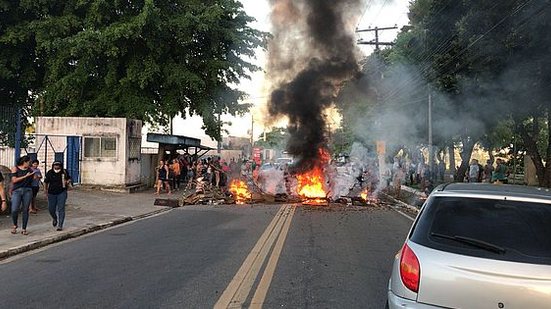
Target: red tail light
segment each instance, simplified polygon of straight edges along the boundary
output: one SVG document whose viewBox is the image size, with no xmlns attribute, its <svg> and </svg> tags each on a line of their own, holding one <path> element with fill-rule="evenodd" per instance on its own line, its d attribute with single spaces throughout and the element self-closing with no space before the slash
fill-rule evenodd
<svg viewBox="0 0 551 309">
<path fill-rule="evenodd" d="M 402 248 L 400 264 L 400 273 L 401 279 L 405 286 L 409 289 L 414 292 L 418 292 L 420 277 L 420 265 L 418 259 L 413 251 L 405 243 L 403 248 Z"/>
</svg>

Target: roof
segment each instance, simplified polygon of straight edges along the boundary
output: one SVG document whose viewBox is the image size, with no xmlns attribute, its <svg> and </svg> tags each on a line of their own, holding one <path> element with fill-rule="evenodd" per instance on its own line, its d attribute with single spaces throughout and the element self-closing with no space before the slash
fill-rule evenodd
<svg viewBox="0 0 551 309">
<path fill-rule="evenodd" d="M 179 148 L 186 149 L 191 147 L 195 147 L 204 150 L 209 150 L 214 149 L 207 146 L 201 145 L 201 140 L 196 138 L 185 136 L 177 135 L 173 135 L 153 133 L 147 133 L 147 142 L 155 142 L 161 144 L 173 146 L 173 148 Z"/>
<path fill-rule="evenodd" d="M 513 185 L 499 184 L 501 185 L 486 183 L 448 183 L 450 184 L 441 185 L 436 188 L 433 193 L 447 195 L 446 193 L 455 193 L 479 195 L 487 195 L 509 197 L 529 198 L 536 199 L 551 200 L 551 189 L 519 185 Z"/>
</svg>

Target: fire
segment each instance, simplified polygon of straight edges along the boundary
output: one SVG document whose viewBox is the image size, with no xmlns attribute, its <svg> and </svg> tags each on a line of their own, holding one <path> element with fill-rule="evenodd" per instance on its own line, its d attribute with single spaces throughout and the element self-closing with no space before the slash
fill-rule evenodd
<svg viewBox="0 0 551 309">
<path fill-rule="evenodd" d="M 361 198 L 365 201 L 369 200 L 368 199 L 369 193 L 368 189 L 366 189 L 362 191 L 360 195 Z"/>
<path fill-rule="evenodd" d="M 301 174 L 297 174 L 297 192 L 299 196 L 311 199 L 322 198 L 327 198 L 327 193 L 324 187 L 325 179 L 325 175 L 323 169 L 324 166 L 329 162 L 330 156 L 326 149 L 320 148 L 319 151 L 319 160 L 317 164 L 312 169 Z"/>
<path fill-rule="evenodd" d="M 309 171 L 302 174 L 297 175 L 297 179 L 298 185 L 297 190 L 299 196 L 309 198 L 325 198 L 327 194 L 324 189 L 324 175 L 322 169 L 317 166 L 315 168 Z"/>
<path fill-rule="evenodd" d="M 238 179 L 233 179 L 230 184 L 229 190 L 233 195 L 235 199 L 237 204 L 244 204 L 244 203 L 252 198 L 252 194 L 251 193 L 248 189 L 248 187 L 245 181 Z"/>
</svg>

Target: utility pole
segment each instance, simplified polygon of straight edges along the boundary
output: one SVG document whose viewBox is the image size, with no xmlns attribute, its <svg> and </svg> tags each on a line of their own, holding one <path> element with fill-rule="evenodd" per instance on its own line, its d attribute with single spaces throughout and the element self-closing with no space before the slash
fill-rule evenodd
<svg viewBox="0 0 551 309">
<path fill-rule="evenodd" d="M 253 147 L 254 149 L 254 116 L 252 112 L 251 113 L 251 138 L 250 142 L 251 146 L 251 159 L 253 158 L 254 152 Z"/>
<path fill-rule="evenodd" d="M 21 148 L 22 128 L 22 118 L 21 107 L 17 106 L 16 109 L 16 126 L 15 139 L 15 143 L 14 148 L 15 146 L 15 156 L 14 160 L 16 166 L 21 154 Z"/>
<path fill-rule="evenodd" d="M 429 154 L 429 158 L 428 156 L 429 164 L 429 168 L 430 178 L 432 179 L 434 171 L 433 167 L 434 165 L 433 141 L 432 126 L 432 97 L 430 89 L 430 87 L 428 87 L 428 134 Z"/>
<path fill-rule="evenodd" d="M 173 127 L 173 118 L 175 117 L 171 116 L 170 115 L 169 124 L 169 134 L 172 135 L 173 135 L 174 132 Z"/>
<path fill-rule="evenodd" d="M 377 51 L 380 50 L 380 46 L 391 46 L 395 44 L 392 42 L 380 42 L 379 39 L 379 31 L 390 30 L 394 30 L 399 28 L 396 26 L 391 27 L 383 27 L 379 28 L 379 27 L 364 29 L 358 29 L 357 28 L 356 33 L 365 32 L 375 32 L 375 39 L 370 41 L 366 41 L 362 39 L 358 39 L 357 43 L 363 45 L 375 45 L 375 48 Z"/>
<path fill-rule="evenodd" d="M 221 154 L 222 142 L 222 128 L 221 117 L 221 113 L 218 114 L 219 134 L 219 140 L 217 142 L 217 152 L 219 156 Z"/>
<path fill-rule="evenodd" d="M 428 102 L 428 147 L 429 153 L 428 157 L 429 171 L 429 178 L 433 181 L 434 171 L 434 158 L 433 145 L 432 122 L 432 96 L 430 86 L 430 84 L 427 84 Z M 425 51 L 428 50 L 427 41 L 427 29 L 424 30 Z"/>
</svg>

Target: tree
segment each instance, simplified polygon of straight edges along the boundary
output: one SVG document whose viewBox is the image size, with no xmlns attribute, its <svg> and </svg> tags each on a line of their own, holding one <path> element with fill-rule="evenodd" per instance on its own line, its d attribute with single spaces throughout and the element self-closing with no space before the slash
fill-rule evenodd
<svg viewBox="0 0 551 309">
<path fill-rule="evenodd" d="M 274 149 L 284 149 L 286 142 L 289 137 L 289 133 L 287 129 L 282 127 L 275 127 L 271 131 L 260 134 L 259 139 L 256 143 L 256 145 L 267 148 Z"/>
<path fill-rule="evenodd" d="M 479 142 L 481 146 L 487 150 L 492 164 L 494 161 L 494 152 L 505 148 L 510 147 L 511 143 L 515 138 L 514 123 L 512 119 L 507 119 L 500 121 L 498 125 L 492 130 L 488 132 L 481 138 Z"/>
<path fill-rule="evenodd" d="M 548 55 L 551 51 L 551 40 L 547 34 L 551 29 L 551 1 L 529 1 L 511 0 L 497 2 L 472 0 L 470 4 L 474 7 L 471 16 L 465 17 L 465 33 L 484 42 L 484 48 L 476 49 L 474 66 L 478 72 L 478 81 L 484 91 L 485 105 L 494 109 L 494 119 L 512 119 L 513 134 L 520 137 L 521 146 L 532 159 L 536 167 L 539 185 L 551 188 L 551 164 L 550 105 L 551 91 L 549 87 L 551 80 L 551 60 Z M 486 32 L 481 36 L 478 30 L 483 22 L 491 22 L 494 30 Z M 481 17 L 481 11 L 486 13 Z"/>
<path fill-rule="evenodd" d="M 31 7 L 35 4 L 31 1 L 0 1 L 0 130 L 0 144 L 14 147 L 16 128 L 16 115 L 20 110 L 23 129 L 28 125 L 27 117 L 31 112 L 32 104 L 42 84 L 44 69 L 41 61 L 35 51 L 36 44 L 31 31 L 29 31 L 30 23 L 40 17 Z"/>
<path fill-rule="evenodd" d="M 21 33 L 26 33 L 26 48 L 30 48 L 44 73 L 41 85 L 32 93 L 44 102 L 39 112 L 45 115 L 74 116 L 103 116 L 136 118 L 155 124 L 166 125 L 172 117 L 179 114 L 183 116 L 196 114 L 203 117 L 205 132 L 216 139 L 220 138 L 218 114 L 225 113 L 234 115 L 244 113 L 249 106 L 238 102 L 244 97 L 244 93 L 235 88 L 241 79 L 250 78 L 250 73 L 259 69 L 246 59 L 255 55 L 255 48 L 264 46 L 268 35 L 251 28 L 249 24 L 254 19 L 246 15 L 240 2 L 233 0 L 200 1 L 196 0 L 86 1 L 22 1 L 19 9 L 25 12 L 25 19 L 17 18 L 13 21 Z M 35 76 L 40 77 L 35 70 L 30 70 Z"/>
<path fill-rule="evenodd" d="M 408 64 L 418 66 L 419 74 L 406 80 L 403 84 L 424 87 L 427 81 L 432 87 L 434 94 L 433 118 L 442 120 L 434 124 L 435 137 L 443 144 L 457 143 L 461 148 L 462 163 L 457 175 L 464 175 L 475 143 L 482 141 L 488 148 L 495 148 L 498 137 L 503 138 L 503 123 L 509 119 L 510 137 L 520 136 L 523 148 L 532 156 L 537 169 L 541 185 L 551 186 L 551 160 L 551 138 L 541 132 L 549 132 L 549 99 L 551 92 L 548 86 L 551 80 L 550 40 L 546 34 L 550 29 L 551 1 L 538 1 L 508 0 L 504 1 L 472 0 L 459 2 L 448 0 L 416 0 L 411 3 L 409 13 L 411 24 L 400 33 L 392 50 L 392 66 Z M 394 92 L 412 93 L 408 88 L 396 83 Z M 386 105 L 395 110 L 401 106 L 394 103 L 400 95 L 394 95 L 394 99 L 388 101 Z M 424 101 L 414 102 L 421 111 Z M 419 117 L 419 123 L 425 122 L 424 117 Z M 499 144 L 509 145 L 511 141 L 507 143 L 502 140 Z"/>
</svg>

